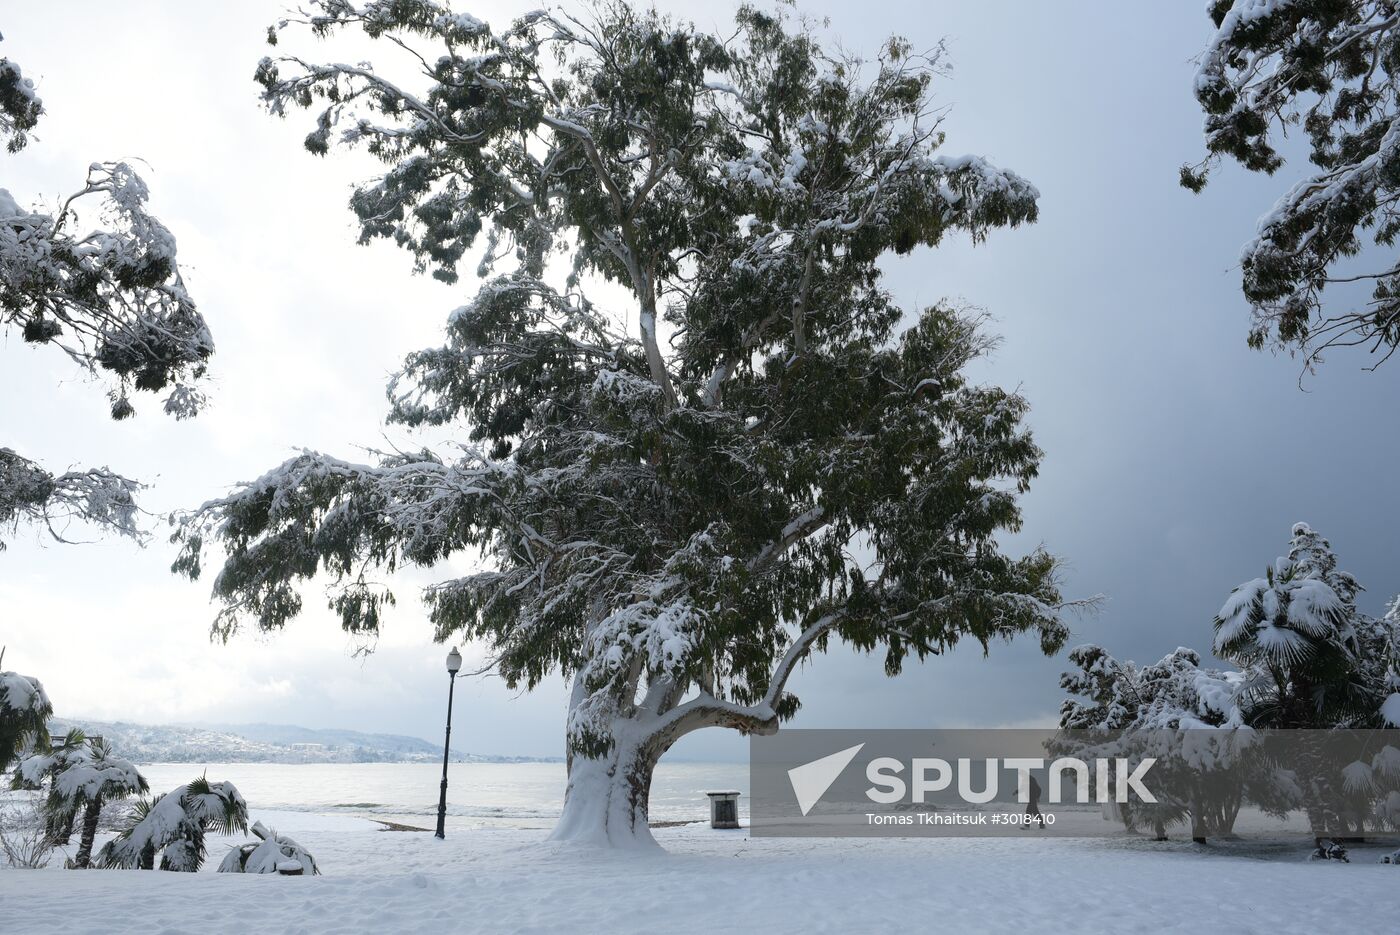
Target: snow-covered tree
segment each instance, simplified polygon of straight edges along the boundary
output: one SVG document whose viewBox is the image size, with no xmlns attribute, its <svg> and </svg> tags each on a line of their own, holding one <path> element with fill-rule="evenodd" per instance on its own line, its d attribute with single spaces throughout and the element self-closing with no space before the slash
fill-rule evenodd
<svg viewBox="0 0 1400 935">
<path fill-rule="evenodd" d="M 1207 9 L 1217 31 L 1199 60 L 1194 93 L 1205 112 L 1206 160 L 1182 171 L 1182 184 L 1199 192 L 1215 162 L 1228 156 L 1249 170 L 1273 173 L 1284 164 L 1275 142 L 1291 128 L 1300 127 L 1308 139 L 1313 170 L 1293 186 L 1262 219 L 1242 254 L 1243 291 L 1254 312 L 1249 344 L 1256 347 L 1272 344 L 1304 352 L 1309 367 L 1330 347 L 1365 345 L 1383 361 L 1400 345 L 1400 261 L 1392 254 L 1400 221 L 1400 22 L 1392 0 L 1212 0 Z M 1330 308 L 1323 295 L 1329 284 L 1360 283 L 1370 286 L 1370 301 Z M 1365 238 L 1380 246 L 1376 259 L 1361 270 L 1342 263 L 1363 249 Z"/>
<path fill-rule="evenodd" d="M 1378 712 L 1385 728 L 1400 728 L 1400 597 L 1396 597 L 1392 601 L 1384 618 L 1386 642 L 1384 647 L 1385 665 L 1385 676 L 1382 684 L 1381 703 Z"/>
<path fill-rule="evenodd" d="M 84 186 L 53 209 L 22 207 L 9 190 L 0 187 L 0 335 L 15 335 L 28 344 L 53 348 L 89 373 L 108 375 L 111 416 L 123 420 L 136 412 L 130 397 L 139 392 L 165 392 L 164 410 L 179 419 L 196 414 L 204 399 L 196 386 L 214 349 L 209 330 L 186 290 L 176 260 L 176 243 L 171 233 L 147 208 L 149 193 L 145 183 L 125 161 L 92 163 Z M 0 444 L 0 532 L 21 522 L 41 524 L 62 541 L 67 524 L 76 521 L 137 537 L 135 494 L 141 485 L 104 467 L 55 472 Z M 8 137 L 10 150 L 18 150 L 42 108 L 15 64 L 0 58 L 0 138 Z M 25 406 L 25 400 L 4 400 L 5 408 Z"/>
<path fill-rule="evenodd" d="M 17 778 L 26 788 L 41 788 L 45 778 L 51 782 L 46 806 L 50 828 L 71 827 L 74 816 L 82 815 L 79 846 L 72 863 L 73 867 L 83 869 L 90 866 L 92 849 L 102 808 L 104 804 L 149 791 L 147 781 L 130 761 L 115 755 L 109 743 L 100 737 L 90 737 L 80 744 L 66 744 L 58 750 L 32 755 L 20 764 Z"/>
<path fill-rule="evenodd" d="M 98 866 L 132 869 L 155 869 L 155 856 L 160 855 L 160 870 L 196 872 L 206 857 L 206 834 L 211 830 L 224 835 L 248 830 L 247 804 L 231 782 L 211 782 L 202 777 L 151 800 L 143 799 L 137 802 L 126 825 L 115 838 L 105 844 L 98 855 Z"/>
<path fill-rule="evenodd" d="M 56 790 L 57 774 L 81 761 L 86 754 L 87 738 L 82 729 L 70 728 L 64 737 L 55 743 L 51 741 L 34 745 L 31 753 L 21 761 L 12 779 L 12 788 L 36 791 L 47 790 L 44 811 L 47 832 L 55 845 L 69 845 L 79 809 L 74 807 Z"/>
<path fill-rule="evenodd" d="M 1335 744 L 1321 732 L 1384 727 L 1397 632 L 1393 618 L 1377 620 L 1359 611 L 1354 602 L 1362 587 L 1352 575 L 1341 570 L 1328 541 L 1302 522 L 1293 527 L 1289 555 L 1278 558 L 1265 576 L 1238 586 L 1216 616 L 1214 652 L 1240 666 L 1244 678 L 1243 711 L 1248 722 L 1255 727 L 1304 730 L 1291 751 L 1309 820 L 1322 843 L 1324 832 L 1343 826 L 1357 811 L 1349 793 L 1367 792 L 1337 751 L 1351 749 L 1341 737 Z"/>
<path fill-rule="evenodd" d="M 1215 617 L 1214 653 L 1239 665 L 1245 676 L 1244 707 L 1249 724 L 1257 727 L 1313 729 L 1377 726 L 1387 661 L 1375 652 L 1386 644 L 1377 632 L 1382 624 L 1359 612 L 1354 601 L 1361 587 L 1353 576 L 1337 569 L 1337 560 L 1327 541 L 1302 522 L 1293 527 L 1289 554 L 1276 560 L 1264 576 L 1237 586 Z"/>
<path fill-rule="evenodd" d="M 47 719 L 53 714 L 52 705 L 38 679 L 7 671 L 0 670 L 0 772 L 7 770 L 17 757 L 28 749 L 43 749 L 48 743 Z M 0 661 L 3 661 L 3 649 L 0 649 Z"/>
<path fill-rule="evenodd" d="M 1098 646 L 1086 645 L 1072 650 L 1068 657 L 1078 670 L 1062 674 L 1060 686 L 1072 695 L 1062 703 L 1060 726 L 1065 731 L 1051 744 L 1056 754 L 1138 758 L 1153 756 L 1156 803 L 1136 802 L 1120 804 L 1119 815 L 1129 829 L 1149 824 L 1159 839 L 1165 839 L 1167 827 L 1190 820 L 1193 839 L 1230 833 L 1248 784 L 1257 782 L 1258 767 L 1250 755 L 1251 742 L 1239 706 L 1241 681 L 1238 673 L 1201 667 L 1199 653 L 1181 647 L 1153 664 L 1140 667 L 1131 661 L 1117 659 Z"/>
<path fill-rule="evenodd" d="M 308 451 L 185 519 L 177 571 L 199 576 L 207 544 L 222 547 L 215 634 L 227 638 L 243 621 L 276 630 L 303 607 L 297 584 L 325 572 L 337 581 L 329 601 L 349 632 L 374 633 L 393 594 L 373 572 L 436 564 L 465 551 L 484 555 L 483 570 L 429 586 L 425 596 L 437 636 L 483 640 L 507 685 L 532 687 L 555 671 L 571 677 L 568 792 L 556 838 L 650 843 L 646 807 L 654 763 L 681 736 L 711 725 L 768 733 L 798 708 L 787 682 L 806 657 L 835 640 L 883 654 L 888 674 L 968 637 L 984 645 L 1029 630 L 1051 652 L 1066 638 L 1054 559 L 1041 549 L 1018 559 L 999 550 L 997 533 L 1020 527 L 1017 495 L 1035 478 L 1040 452 L 1021 420 L 1028 406 L 1019 395 L 969 382 L 963 367 L 991 346 L 973 319 L 943 304 L 909 315 L 882 286 L 879 260 L 961 232 L 980 242 L 991 229 L 1035 220 L 1037 191 L 1026 181 L 975 156 L 948 156 L 929 95 L 938 60 L 894 39 L 866 63 L 825 49 L 809 29 L 744 5 L 726 38 L 619 2 L 603 2 L 587 17 L 537 10 L 501 30 L 426 0 L 355 3 L 323 0 L 269 35 L 303 24 L 320 37 L 360 30 L 401 64 L 316 64 L 291 55 L 263 60 L 256 73 L 272 112 L 317 111 L 306 147 L 319 155 L 335 142 L 366 148 L 389 168 L 351 196 L 363 239 L 392 238 L 438 279 L 455 282 L 458 262 L 486 231 L 482 275 L 507 265 L 448 319 L 445 345 L 413 354 L 391 388 L 391 419 L 408 426 L 461 426 L 456 452 L 396 451 L 362 464 Z M 616 315 L 584 293 L 607 280 Z"/>
<path fill-rule="evenodd" d="M 266 827 L 260 822 L 255 822 L 250 830 L 259 840 L 231 848 L 219 866 L 218 872 L 262 874 L 278 873 L 288 875 L 319 875 L 320 871 L 313 856 L 297 842 Z"/>
</svg>

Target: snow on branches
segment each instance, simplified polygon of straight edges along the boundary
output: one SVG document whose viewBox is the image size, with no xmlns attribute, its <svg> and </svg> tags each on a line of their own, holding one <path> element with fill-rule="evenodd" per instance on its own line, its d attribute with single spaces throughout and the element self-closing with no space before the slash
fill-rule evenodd
<svg viewBox="0 0 1400 935">
<path fill-rule="evenodd" d="M 1060 727 L 1071 730 L 1189 730 L 1240 727 L 1244 721 L 1239 707 L 1241 690 L 1239 674 L 1201 667 L 1199 654 L 1188 648 L 1179 648 L 1152 665 L 1140 667 L 1131 661 L 1119 661 L 1098 646 L 1086 645 L 1073 649 L 1068 658 L 1080 671 L 1063 673 L 1060 686 L 1074 697 L 1062 703 Z"/>
<path fill-rule="evenodd" d="M 88 373 L 109 375 L 110 416 L 120 421 L 136 413 L 131 397 L 138 392 L 164 393 L 164 411 L 180 420 L 197 414 L 205 399 L 198 386 L 214 348 L 209 330 L 185 288 L 177 263 L 175 237 L 148 209 L 149 190 L 140 176 L 126 162 L 100 162 L 90 165 L 84 187 L 64 200 L 55 211 L 23 208 L 9 190 L 0 188 L 0 332 L 15 332 L 30 346 L 55 348 Z M 23 520 L 42 523 L 62 542 L 64 524 L 75 520 L 138 538 L 133 495 L 141 485 L 104 468 L 54 474 L 9 449 L 0 447 L 0 527 Z M 43 108 L 15 64 L 0 58 L 0 136 L 8 136 L 11 152 L 21 148 Z"/>
<path fill-rule="evenodd" d="M 130 392 L 168 390 L 164 410 L 180 419 L 196 414 L 203 398 L 191 382 L 202 376 L 213 347 L 208 328 L 184 288 L 176 263 L 174 236 L 145 208 L 149 193 L 144 181 L 125 163 L 93 163 L 85 187 L 67 199 L 57 216 L 21 209 L 9 192 L 0 188 L 0 325 L 19 331 L 27 343 L 54 346 L 85 369 L 113 374 L 112 417 L 120 420 L 134 414 Z M 109 228 L 79 233 L 76 206 L 86 199 L 98 201 Z"/>
<path fill-rule="evenodd" d="M 16 526 L 22 521 L 43 524 L 58 541 L 65 541 L 66 526 L 73 521 L 99 526 L 138 539 L 143 537 L 136 524 L 137 507 L 134 496 L 142 487 L 139 483 L 103 468 L 69 471 L 56 476 L 8 448 L 0 448 L 0 525 Z M 6 547 L 0 540 L 0 551 Z"/>
<path fill-rule="evenodd" d="M 1154 757 L 1156 774 L 1164 780 L 1155 803 L 1136 801 L 1120 804 L 1118 814 L 1128 828 L 1150 824 L 1162 838 L 1167 827 L 1190 818 L 1196 838 L 1211 833 L 1228 833 L 1239 807 L 1243 778 L 1256 772 L 1253 732 L 1245 725 L 1241 708 L 1242 680 L 1239 673 L 1203 668 L 1197 652 L 1180 647 L 1154 664 L 1140 667 L 1130 661 L 1119 661 L 1098 646 L 1086 645 L 1073 649 L 1068 657 L 1078 670 L 1062 674 L 1060 686 L 1073 696 L 1062 702 L 1060 724 L 1062 731 L 1049 746 L 1056 755 Z"/>
<path fill-rule="evenodd" d="M 32 80 L 25 78 L 19 65 L 6 57 L 0 57 L 0 139 L 5 139 L 8 152 L 17 152 L 28 143 L 27 134 L 35 128 L 44 111 L 42 102 L 35 90 Z"/>
<path fill-rule="evenodd" d="M 1218 30 L 1200 59 L 1194 92 L 1206 114 L 1205 129 L 1208 157 L 1200 166 L 1182 168 L 1182 185 L 1200 191 L 1215 160 L 1228 155 L 1249 170 L 1273 173 L 1284 163 L 1273 136 L 1299 124 L 1308 137 L 1314 172 L 1294 185 L 1262 219 L 1242 254 L 1243 292 L 1253 308 L 1252 347 L 1273 343 L 1303 352 L 1309 367 L 1330 347 L 1367 345 L 1384 360 L 1400 345 L 1400 265 L 1382 262 L 1365 271 L 1338 270 L 1345 259 L 1363 250 L 1362 232 L 1383 248 L 1391 248 L 1400 229 L 1400 92 L 1400 15 L 1389 0 L 1336 3 L 1325 0 L 1213 0 L 1208 9 Z M 1370 284 L 1371 300 L 1358 308 L 1336 311 L 1325 306 L 1323 292 L 1329 285 L 1351 282 Z"/>
<path fill-rule="evenodd" d="M 743 6 L 730 39 L 621 3 L 602 3 L 589 18 L 538 10 L 499 31 L 428 1 L 326 2 L 282 23 L 271 39 L 300 24 L 323 37 L 358 30 L 407 55 L 401 67 L 313 63 L 289 54 L 263 60 L 255 77 L 273 114 L 316 113 L 307 148 L 362 147 L 386 163 L 385 173 L 351 196 L 363 239 L 392 238 L 436 276 L 455 282 L 458 263 L 484 233 L 483 287 L 448 319 L 444 345 L 411 354 L 389 390 L 391 420 L 410 427 L 456 425 L 464 436 L 457 452 L 393 452 L 356 465 L 310 451 L 184 518 L 177 571 L 198 576 L 207 546 L 223 550 L 216 635 L 226 636 L 244 620 L 272 630 L 300 611 L 299 583 L 329 571 L 333 604 L 348 631 L 374 632 L 392 595 L 373 574 L 477 552 L 482 569 L 429 586 L 424 594 L 438 635 L 482 640 L 507 684 L 531 687 L 556 670 L 571 676 L 571 783 L 597 767 L 604 801 L 621 789 L 620 811 L 560 826 L 642 833 L 651 766 L 679 735 L 713 724 L 769 732 L 798 707 L 785 685 L 799 663 L 834 638 L 884 655 L 887 672 L 970 637 L 983 645 L 1030 630 L 1050 652 L 1066 638 L 1054 558 L 1040 549 L 1019 559 L 1001 553 L 995 536 L 1020 525 L 1017 497 L 1035 477 L 1041 453 L 1023 424 L 1025 399 L 966 379 L 964 369 L 991 345 L 976 318 L 942 304 L 908 315 L 881 286 L 880 256 L 1035 220 L 1035 187 L 975 156 L 947 156 L 929 92 L 939 59 L 893 39 L 869 63 L 828 52 L 807 27 Z M 584 291 L 601 278 L 622 287 L 621 309 L 602 309 Z M 558 253 L 570 262 L 561 284 L 547 268 Z"/>
</svg>

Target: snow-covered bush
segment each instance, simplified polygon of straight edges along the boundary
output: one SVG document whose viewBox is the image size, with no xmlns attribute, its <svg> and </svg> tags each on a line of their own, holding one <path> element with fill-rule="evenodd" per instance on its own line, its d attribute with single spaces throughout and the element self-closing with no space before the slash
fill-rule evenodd
<svg viewBox="0 0 1400 935">
<path fill-rule="evenodd" d="M 1391 708 L 1399 708 L 1396 649 L 1400 642 L 1400 600 L 1383 619 L 1372 618 L 1355 607 L 1361 584 L 1340 568 L 1328 542 L 1306 524 L 1294 525 L 1289 552 L 1259 577 L 1236 588 L 1214 619 L 1214 653 L 1240 667 L 1237 672 L 1201 668 L 1199 654 L 1181 648 L 1149 667 L 1120 661 L 1094 645 L 1077 648 L 1069 656 L 1079 670 L 1064 674 L 1060 684 L 1073 696 L 1062 705 L 1061 726 L 1072 734 L 1060 743 L 1089 744 L 1074 731 L 1110 733 L 1115 752 L 1100 748 L 1094 755 L 1156 756 L 1154 772 L 1174 794 L 1158 804 L 1134 803 L 1120 812 L 1127 825 L 1152 823 L 1160 837 L 1167 826 L 1191 818 L 1194 837 L 1228 833 L 1242 800 L 1275 815 L 1304 807 L 1321 843 L 1328 834 L 1396 824 L 1400 807 L 1400 752 L 1373 729 L 1396 725 Z"/>
<path fill-rule="evenodd" d="M 45 813 L 43 796 L 37 792 L 24 796 L 0 801 L 0 851 L 10 867 L 21 869 L 35 869 L 45 866 L 57 843 L 51 834 Z"/>
<path fill-rule="evenodd" d="M 72 728 L 56 743 L 50 742 L 21 761 L 12 779 L 12 788 L 39 791 L 47 790 L 49 795 L 45 800 L 44 811 L 48 832 L 56 846 L 66 845 L 70 842 L 78 808 L 73 808 L 59 796 L 54 795 L 54 780 L 57 773 L 76 763 L 86 754 L 87 738 L 81 729 Z"/>
<path fill-rule="evenodd" d="M 259 840 L 232 848 L 226 855 L 218 868 L 218 872 L 264 874 L 277 873 L 287 875 L 314 875 L 320 873 L 314 858 L 309 852 L 295 841 L 268 828 L 260 822 L 255 822 L 250 829 Z"/>
<path fill-rule="evenodd" d="M 1253 733 L 1245 726 L 1239 704 L 1241 681 L 1238 673 L 1201 667 L 1199 653 L 1182 647 L 1152 665 L 1140 667 L 1131 661 L 1119 661 L 1098 646 L 1088 645 L 1071 650 L 1069 657 L 1079 670 L 1062 674 L 1061 687 L 1072 695 L 1062 703 L 1060 725 L 1064 731 L 1050 745 L 1055 755 L 1154 758 L 1153 777 L 1160 783 L 1155 804 L 1139 800 L 1118 804 L 1117 813 L 1127 828 L 1151 827 L 1158 838 L 1166 838 L 1166 828 L 1189 821 L 1194 839 L 1230 834 L 1246 789 L 1261 768 L 1252 753 Z"/>
<path fill-rule="evenodd" d="M 1256 727 L 1310 732 L 1288 741 L 1293 774 L 1310 821 L 1321 842 L 1326 831 L 1357 831 L 1388 820 L 1378 809 L 1400 778 L 1392 768 L 1393 747 L 1385 746 L 1360 760 L 1354 760 L 1354 734 L 1340 733 L 1330 738 L 1326 732 L 1368 731 L 1387 726 L 1386 711 L 1396 687 L 1396 649 L 1400 644 L 1400 626 L 1393 612 L 1378 620 L 1358 610 L 1355 599 L 1362 589 L 1355 577 L 1341 570 L 1328 541 L 1303 522 L 1294 525 L 1288 555 L 1278 558 L 1262 577 L 1238 586 L 1215 617 L 1215 653 L 1239 665 L 1245 682 L 1241 702 L 1247 722 Z"/>
<path fill-rule="evenodd" d="M 391 419 L 410 427 L 458 426 L 460 452 L 403 451 L 356 463 L 308 451 L 186 518 L 177 570 L 199 576 L 209 547 L 222 551 L 215 633 L 226 638 L 244 623 L 276 630 L 301 611 L 300 585 L 324 571 L 337 581 L 330 600 L 350 633 L 374 634 L 396 595 L 370 573 L 481 553 L 483 571 L 431 585 L 424 594 L 438 637 L 479 640 L 508 685 L 531 688 L 559 670 L 573 681 L 568 719 L 569 783 L 557 838 L 648 845 L 648 795 L 655 762 L 683 735 L 709 726 L 770 733 L 799 708 L 788 679 L 834 640 L 883 655 L 888 674 L 970 638 L 984 646 L 1028 632 L 1051 652 L 1067 637 L 1055 558 L 1043 550 L 1012 557 L 998 543 L 1021 523 L 1018 498 L 1036 476 L 1040 453 L 1023 421 L 1029 406 L 1020 395 L 970 380 L 965 369 L 991 346 L 976 317 L 944 304 L 916 312 L 899 307 L 882 283 L 881 258 L 1036 220 L 1038 191 L 1028 181 L 977 156 L 946 154 L 931 89 L 940 65 L 898 38 L 863 60 L 824 45 L 812 24 L 743 5 L 722 35 L 622 2 L 600 4 L 582 17 L 540 9 L 498 29 L 427 0 L 371 4 L 313 0 L 270 33 L 275 45 L 303 27 L 324 40 L 364 32 L 388 58 L 369 65 L 317 64 L 283 53 L 260 62 L 255 76 L 273 114 L 316 109 L 307 149 L 362 145 L 387 168 L 351 196 L 363 239 L 392 238 L 437 278 L 456 282 L 459 262 L 485 231 L 484 286 L 447 320 L 445 344 L 412 354 L 391 388 Z M 627 295 L 614 313 L 586 296 L 605 280 Z"/>
<path fill-rule="evenodd" d="M 150 800 L 142 799 L 136 803 L 126 825 L 115 838 L 104 845 L 98 857 L 98 866 L 134 869 L 155 869 L 155 856 L 160 855 L 160 870 L 195 872 L 202 865 L 206 855 L 205 833 L 212 830 L 220 834 L 231 834 L 234 830 L 247 831 L 247 804 L 231 782 L 210 782 L 204 776 Z"/>
</svg>

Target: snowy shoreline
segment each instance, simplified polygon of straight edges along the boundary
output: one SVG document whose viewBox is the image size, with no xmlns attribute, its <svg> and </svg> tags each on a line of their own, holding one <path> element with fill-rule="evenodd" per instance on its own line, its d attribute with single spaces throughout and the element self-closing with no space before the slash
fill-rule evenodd
<svg viewBox="0 0 1400 935">
<path fill-rule="evenodd" d="M 642 856 L 548 843 L 545 830 L 487 829 L 451 834 L 442 842 L 426 834 L 384 833 L 367 820 L 286 813 L 270 816 L 314 851 L 325 876 L 296 878 L 130 871 L 0 871 L 0 900 L 7 918 L 25 918 L 25 932 L 197 932 L 207 935 L 264 930 L 295 932 L 422 931 L 456 932 L 701 933 L 729 930 L 805 933 L 937 929 L 950 932 L 1036 930 L 1051 922 L 1082 932 L 1189 932 L 1233 930 L 1284 933 L 1348 929 L 1380 931 L 1400 913 L 1400 870 L 1358 852 L 1355 864 L 1308 863 L 1299 847 L 1296 860 L 1265 860 L 1228 856 L 1228 849 L 1129 837 L 1096 840 L 760 839 L 695 824 L 655 831 L 665 853 Z M 59 904 L 84 906 L 84 915 L 51 911 Z M 216 858 L 222 850 L 222 838 L 210 848 Z"/>
</svg>

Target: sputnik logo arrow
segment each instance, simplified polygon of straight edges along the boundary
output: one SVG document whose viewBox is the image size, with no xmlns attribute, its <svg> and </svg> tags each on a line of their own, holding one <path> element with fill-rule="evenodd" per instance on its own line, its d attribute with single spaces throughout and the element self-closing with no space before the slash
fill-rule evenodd
<svg viewBox="0 0 1400 935">
<path fill-rule="evenodd" d="M 866 744 L 862 743 L 788 770 L 788 774 L 802 815 L 806 816 L 859 752 Z"/>
</svg>

